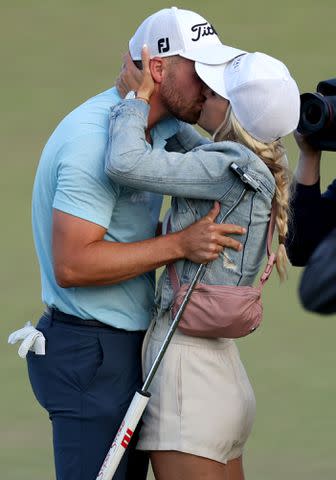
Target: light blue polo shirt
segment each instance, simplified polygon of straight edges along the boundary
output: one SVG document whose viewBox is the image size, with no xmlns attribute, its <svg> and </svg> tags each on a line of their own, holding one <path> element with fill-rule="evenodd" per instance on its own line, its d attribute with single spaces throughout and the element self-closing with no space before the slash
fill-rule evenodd
<svg viewBox="0 0 336 480">
<path fill-rule="evenodd" d="M 145 330 L 150 320 L 154 296 L 155 283 L 153 271 L 135 278 L 112 286 L 62 288 L 57 285 L 53 270 L 52 247 L 52 209 L 54 208 L 97 224 L 107 229 L 105 239 L 112 242 L 134 242 L 154 237 L 162 202 L 162 196 L 121 186 L 110 180 L 104 172 L 105 152 L 108 140 L 109 112 L 111 107 L 120 101 L 117 89 L 113 88 L 90 99 L 70 113 L 58 126 L 49 139 L 42 153 L 35 180 L 33 192 L 32 218 L 35 246 L 40 266 L 42 289 L 42 301 L 49 306 L 85 319 L 96 319 L 116 327 L 128 330 Z M 167 139 L 176 133 L 179 123 L 171 118 L 160 123 L 152 132 L 154 148 L 164 148 Z"/>
</svg>

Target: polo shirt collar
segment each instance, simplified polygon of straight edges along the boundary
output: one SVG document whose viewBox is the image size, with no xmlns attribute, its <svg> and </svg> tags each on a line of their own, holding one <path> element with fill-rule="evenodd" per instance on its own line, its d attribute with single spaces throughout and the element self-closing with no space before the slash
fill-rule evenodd
<svg viewBox="0 0 336 480">
<path fill-rule="evenodd" d="M 166 144 L 168 139 L 175 135 L 179 129 L 179 121 L 173 117 L 169 117 L 164 119 L 154 126 L 151 131 L 151 135 L 153 140 L 153 144 L 159 148 L 163 148 Z"/>
</svg>

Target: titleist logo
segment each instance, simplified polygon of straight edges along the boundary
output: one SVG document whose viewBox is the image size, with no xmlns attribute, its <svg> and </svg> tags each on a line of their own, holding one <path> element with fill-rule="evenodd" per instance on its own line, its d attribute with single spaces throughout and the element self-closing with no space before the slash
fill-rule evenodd
<svg viewBox="0 0 336 480">
<path fill-rule="evenodd" d="M 196 37 L 191 40 L 197 42 L 201 37 L 212 35 L 217 35 L 217 33 L 214 27 L 207 22 L 197 24 L 191 27 L 191 32 L 196 33 Z"/>
<path fill-rule="evenodd" d="M 233 71 L 237 71 L 238 70 L 242 59 L 242 55 L 238 57 L 233 60 L 232 65 L 231 67 Z"/>
</svg>

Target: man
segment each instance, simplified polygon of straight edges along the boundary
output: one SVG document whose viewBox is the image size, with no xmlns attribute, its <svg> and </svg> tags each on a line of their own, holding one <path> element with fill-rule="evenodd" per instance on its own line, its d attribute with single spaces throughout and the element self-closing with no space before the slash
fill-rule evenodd
<svg viewBox="0 0 336 480">
<path fill-rule="evenodd" d="M 215 259 L 224 246 L 240 249 L 239 241 L 224 236 L 228 233 L 243 233 L 240 227 L 213 224 L 219 210 L 216 206 L 204 219 L 183 231 L 154 239 L 161 205 L 161 197 L 113 184 L 104 173 L 104 158 L 108 137 L 109 108 L 121 99 L 114 88 L 92 98 L 73 111 L 59 124 L 44 148 L 36 176 L 33 195 L 33 231 L 41 272 L 43 302 L 48 306 L 38 325 L 46 339 L 46 356 L 38 356 L 30 352 L 28 358 L 29 375 L 35 395 L 48 412 L 52 422 L 57 480 L 93 480 L 96 476 L 133 395 L 141 383 L 140 353 L 143 336 L 151 317 L 154 289 L 153 269 L 184 257 L 199 263 Z M 157 74 L 160 79 L 157 100 L 151 111 L 151 134 L 159 148 L 164 148 L 167 139 L 178 133 L 179 123 L 173 116 L 189 122 L 197 122 L 203 102 L 202 85 L 194 70 L 194 60 L 205 59 L 209 62 L 221 63 L 228 51 L 220 42 L 212 26 L 196 13 L 171 8 L 158 12 L 144 21 L 129 43 L 135 59 L 140 59 L 142 45 L 149 41 L 153 55 L 158 55 Z M 115 476 L 116 480 L 146 478 L 147 460 L 129 448 Z"/>
</svg>

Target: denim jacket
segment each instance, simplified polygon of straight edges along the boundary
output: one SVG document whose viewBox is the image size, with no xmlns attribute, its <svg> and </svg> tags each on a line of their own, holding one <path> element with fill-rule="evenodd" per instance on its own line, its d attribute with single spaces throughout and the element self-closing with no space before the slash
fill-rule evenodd
<svg viewBox="0 0 336 480">
<path fill-rule="evenodd" d="M 173 232 L 183 229 L 208 213 L 216 199 L 221 203 L 221 210 L 216 222 L 220 222 L 231 207 L 237 205 L 224 222 L 241 225 L 246 228 L 246 234 L 238 237 L 244 246 L 240 252 L 225 248 L 218 259 L 208 264 L 205 272 L 200 281 L 207 284 L 240 285 L 252 285 L 266 252 L 266 241 L 268 224 L 275 187 L 274 177 L 263 161 L 250 150 L 239 143 L 227 141 L 221 142 L 211 142 L 205 139 L 190 126 L 180 122 L 180 130 L 167 144 L 166 149 L 177 149 L 177 152 L 162 150 L 150 145 L 145 138 L 149 107 L 146 103 L 140 100 L 125 100 L 111 110 L 110 123 L 109 142 L 106 156 L 105 171 L 109 177 L 120 184 L 147 191 L 160 193 L 172 196 L 170 223 Z M 166 268 L 159 281 L 156 298 L 156 305 L 162 313 L 171 307 L 173 300 L 173 291 Z M 249 190 L 239 204 L 238 199 L 245 186 L 239 177 L 229 168 L 233 161 L 245 172 L 249 174 L 259 185 L 260 191 L 256 192 Z M 180 283 L 190 283 L 199 266 L 186 259 L 182 259 L 175 264 Z"/>
</svg>

